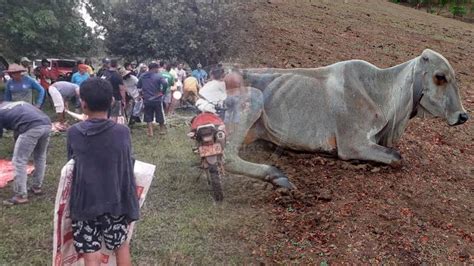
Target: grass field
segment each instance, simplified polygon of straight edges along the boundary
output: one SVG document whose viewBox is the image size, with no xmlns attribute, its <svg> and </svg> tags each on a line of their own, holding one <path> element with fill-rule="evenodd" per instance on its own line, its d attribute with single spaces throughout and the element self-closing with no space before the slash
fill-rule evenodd
<svg viewBox="0 0 474 266">
<path fill-rule="evenodd" d="M 206 265 L 211 264 L 238 264 L 254 261 L 249 255 L 251 247 L 246 239 L 248 230 L 266 230 L 266 217 L 259 215 L 259 209 L 252 207 L 252 202 L 258 199 L 258 195 L 250 197 L 238 192 L 242 187 L 259 186 L 252 180 L 233 177 L 229 177 L 224 180 L 225 203 L 217 206 L 213 204 L 204 175 L 198 180 L 199 171 L 197 167 L 198 159 L 191 151 L 192 141 L 186 138 L 187 127 L 186 122 L 189 117 L 171 117 L 169 135 L 147 139 L 143 125 L 132 129 L 133 146 L 136 159 L 157 165 L 154 180 L 141 214 L 142 216 L 132 242 L 133 259 L 135 264 L 173 263 Z M 30 196 L 30 203 L 24 206 L 0 207 L 0 226 L 1 230 L 0 255 L 0 265 L 7 264 L 27 265 L 25 264 L 43 265 L 50 264 L 52 252 L 53 218 L 54 199 L 61 167 L 66 163 L 65 135 L 55 135 L 51 139 L 48 155 L 48 164 L 44 186 L 45 196 Z M 0 158 L 11 158 L 13 143 L 11 136 L 0 140 Z M 0 190 L 0 199 L 4 200 L 12 195 L 11 184 Z"/>
</svg>

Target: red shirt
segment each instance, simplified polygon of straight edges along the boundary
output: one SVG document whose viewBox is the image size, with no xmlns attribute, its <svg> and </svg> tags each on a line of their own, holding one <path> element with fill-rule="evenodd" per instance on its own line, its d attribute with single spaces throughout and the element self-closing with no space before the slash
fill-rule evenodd
<svg viewBox="0 0 474 266">
<path fill-rule="evenodd" d="M 59 74 L 58 70 L 54 68 L 48 69 L 48 67 L 40 67 L 40 74 L 39 76 L 40 84 L 43 88 L 47 90 L 49 88 L 51 80 L 57 80 L 59 75 Z M 50 81 L 46 80 L 49 79 Z"/>
</svg>

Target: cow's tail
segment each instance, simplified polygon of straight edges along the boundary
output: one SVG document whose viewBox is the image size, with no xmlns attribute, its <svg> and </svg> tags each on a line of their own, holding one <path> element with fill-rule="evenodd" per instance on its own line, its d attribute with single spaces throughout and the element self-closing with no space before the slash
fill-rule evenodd
<svg viewBox="0 0 474 266">
<path fill-rule="evenodd" d="M 264 73 L 266 72 L 259 70 L 255 70 L 245 69 L 243 70 L 242 71 L 242 75 L 245 82 L 247 86 L 253 87 L 258 89 L 263 92 L 268 85 L 277 78 L 283 75 L 280 73 Z"/>
</svg>

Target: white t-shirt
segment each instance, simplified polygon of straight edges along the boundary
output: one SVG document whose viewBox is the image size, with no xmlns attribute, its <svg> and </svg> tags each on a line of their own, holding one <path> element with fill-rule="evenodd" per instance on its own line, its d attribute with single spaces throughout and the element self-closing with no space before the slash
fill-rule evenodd
<svg viewBox="0 0 474 266">
<path fill-rule="evenodd" d="M 206 100 L 214 104 L 223 105 L 225 99 L 227 98 L 225 82 L 217 80 L 213 80 L 208 82 L 203 86 L 199 92 L 199 94 L 203 96 Z"/>
<path fill-rule="evenodd" d="M 173 77 L 175 80 L 175 82 L 178 78 L 178 72 L 177 68 L 172 68 L 169 72 Z"/>
<path fill-rule="evenodd" d="M 177 70 L 178 80 L 182 81 L 180 82 L 183 83 L 184 81 L 185 78 L 186 80 L 186 71 L 183 69 L 179 70 L 179 69 Z"/>
<path fill-rule="evenodd" d="M 130 97 L 131 97 L 134 99 L 138 98 L 139 94 L 139 92 L 137 88 L 138 79 L 136 76 L 132 75 L 128 78 L 129 79 L 123 80 L 123 82 L 126 88 L 126 90 Z"/>
</svg>

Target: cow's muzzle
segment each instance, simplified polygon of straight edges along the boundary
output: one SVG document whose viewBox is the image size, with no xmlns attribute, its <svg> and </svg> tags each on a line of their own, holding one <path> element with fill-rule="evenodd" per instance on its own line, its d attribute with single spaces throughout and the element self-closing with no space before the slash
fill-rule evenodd
<svg viewBox="0 0 474 266">
<path fill-rule="evenodd" d="M 460 113 L 458 117 L 458 120 L 457 121 L 453 126 L 459 125 L 465 123 L 469 118 L 468 114 L 466 113 Z"/>
</svg>

